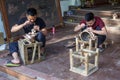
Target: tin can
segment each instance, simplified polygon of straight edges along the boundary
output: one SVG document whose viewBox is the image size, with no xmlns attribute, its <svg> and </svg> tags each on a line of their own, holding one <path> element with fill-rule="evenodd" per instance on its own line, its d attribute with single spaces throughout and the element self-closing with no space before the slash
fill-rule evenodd
<svg viewBox="0 0 120 80">
<path fill-rule="evenodd" d="M 52 29 L 52 33 L 54 36 L 55 32 L 55 27 L 53 25 Z"/>
</svg>

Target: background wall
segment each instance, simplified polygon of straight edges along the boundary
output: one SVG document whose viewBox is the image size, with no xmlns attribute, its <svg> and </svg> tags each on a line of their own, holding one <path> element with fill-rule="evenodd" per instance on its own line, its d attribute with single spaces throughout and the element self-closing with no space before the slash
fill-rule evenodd
<svg viewBox="0 0 120 80">
<path fill-rule="evenodd" d="M 8 24 L 7 28 L 9 28 L 8 33 L 9 31 L 12 27 L 12 26 L 18 22 L 20 18 L 24 17 L 26 12 L 26 9 L 32 7 L 36 9 L 37 9 L 38 15 L 39 16 L 45 21 L 47 29 L 48 28 L 50 28 L 54 25 L 59 25 L 62 21 L 61 22 L 62 18 L 61 20 L 61 14 L 58 12 L 61 12 L 57 10 L 59 10 L 58 2 L 59 4 L 58 0 L 49 0 L 51 1 L 47 0 L 1 0 L 1 4 L 2 2 L 6 4 L 1 6 L 3 7 L 1 8 L 5 8 L 1 10 L 5 10 L 6 14 L 5 13 L 6 20 L 8 17 L 8 22 L 5 23 L 9 23 Z M 21 35 L 22 35 L 23 31 L 24 30 L 20 31 L 20 30 L 14 33 L 11 33 L 10 37 L 17 37 Z"/>
<path fill-rule="evenodd" d="M 61 8 L 62 16 L 64 16 L 63 12 L 64 14 L 64 11 L 67 11 L 68 10 L 70 5 L 74 5 L 78 6 L 82 4 L 81 3 L 80 0 L 60 0 L 60 4 Z"/>
<path fill-rule="evenodd" d="M 63 16 L 65 15 L 63 14 L 65 10 L 66 12 L 68 9 L 69 4 L 70 6 L 70 1 L 68 0 L 61 0 L 60 3 L 62 15 Z"/>
</svg>

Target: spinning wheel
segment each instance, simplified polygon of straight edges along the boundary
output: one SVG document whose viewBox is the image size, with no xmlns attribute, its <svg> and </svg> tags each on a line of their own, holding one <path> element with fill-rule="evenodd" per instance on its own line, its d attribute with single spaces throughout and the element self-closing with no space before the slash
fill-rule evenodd
<svg viewBox="0 0 120 80">
<path fill-rule="evenodd" d="M 81 32 L 77 38 L 76 36 L 76 51 L 77 51 L 82 48 L 88 48 L 90 50 L 97 48 L 97 44 L 98 42 L 97 38 L 94 33 L 87 30 L 85 30 Z"/>
<path fill-rule="evenodd" d="M 79 34 L 81 40 L 87 42 L 91 39 L 91 40 L 95 40 L 96 39 L 95 34 L 87 30 L 85 30 Z"/>
</svg>

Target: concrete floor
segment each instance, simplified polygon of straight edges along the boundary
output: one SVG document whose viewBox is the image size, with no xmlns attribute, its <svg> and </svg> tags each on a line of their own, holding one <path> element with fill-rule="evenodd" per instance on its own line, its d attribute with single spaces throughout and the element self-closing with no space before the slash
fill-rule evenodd
<svg viewBox="0 0 120 80">
<path fill-rule="evenodd" d="M 114 37 L 115 42 L 116 41 L 114 44 L 110 44 L 105 50 L 104 52 L 100 53 L 99 60 L 99 70 L 98 70 L 94 73 L 91 75 L 87 77 L 83 76 L 79 74 L 77 74 L 73 72 L 69 71 L 70 67 L 69 56 L 69 48 L 67 48 L 63 45 L 66 45 L 68 41 L 74 40 L 74 36 L 75 36 L 79 33 L 74 33 L 73 31 L 74 27 L 69 25 L 67 25 L 56 29 L 56 34 L 54 35 L 50 32 L 48 36 L 47 36 L 46 53 L 47 55 L 45 60 L 38 63 L 36 63 L 29 65 L 25 65 L 27 66 L 21 65 L 23 66 L 12 68 L 8 68 L 11 69 L 16 70 L 22 73 L 23 74 L 33 74 L 30 76 L 35 77 L 36 77 L 40 75 L 50 75 L 45 77 L 48 77 L 44 80 L 52 80 L 54 79 L 50 79 L 50 76 L 57 78 L 53 80 L 120 80 L 120 75 L 119 77 L 120 71 L 120 42 L 118 40 L 120 39 L 120 36 L 119 39 L 117 37 L 117 41 L 115 40 L 116 38 Z M 11 57 L 7 56 L 8 57 L 1 58 L 0 61 L 0 65 L 4 66 L 3 63 L 4 62 L 8 59 L 11 59 Z M 27 72 L 27 70 L 31 71 L 31 73 Z M 45 79 L 37 79 L 39 80 L 43 80 Z M 41 73 L 42 74 L 37 74 L 37 73 Z M 2 80 L 1 76 L 0 79 L 1 80 Z M 1 61 L 4 60 L 3 62 Z M 113 36 L 115 35 L 111 35 Z M 5 78 L 4 80 L 6 80 Z M 11 80 L 10 78 L 9 80 Z"/>
<path fill-rule="evenodd" d="M 120 55 L 120 45 L 119 43 L 110 45 L 108 47 L 103 53 L 100 53 L 99 62 L 99 70 L 90 76 L 89 77 L 85 77 L 81 75 L 74 73 L 70 71 L 69 70 L 70 66 L 69 57 L 69 49 L 64 47 L 64 46 L 68 41 L 73 40 L 72 37 L 73 39 L 75 35 L 73 31 L 73 27 L 69 26 L 62 28 L 58 30 L 57 30 L 56 34 L 53 39 L 48 40 L 46 48 L 47 58 L 46 60 L 39 63 L 34 64 L 26 66 L 33 69 L 44 73 L 50 75 L 57 77 L 61 79 L 68 80 L 119 80 L 120 78 L 119 73 L 120 75 L 120 57 L 119 59 Z M 62 33 L 64 34 L 61 34 Z"/>
<path fill-rule="evenodd" d="M 10 75 L 0 71 L 0 80 L 18 80 L 18 79 Z"/>
<path fill-rule="evenodd" d="M 120 53 L 120 43 L 115 43 L 111 45 L 110 44 L 103 53 L 100 53 L 99 62 L 99 70 L 94 73 L 91 75 L 87 77 L 83 76 L 79 74 L 77 74 L 73 72 L 69 71 L 70 67 L 69 56 L 69 49 L 63 46 L 69 41 L 74 40 L 74 36 L 78 34 L 73 32 L 74 27 L 72 26 L 67 25 L 66 27 L 57 28 L 56 30 L 56 34 L 53 36 L 50 32 L 47 38 L 46 53 L 47 55 L 45 60 L 41 62 L 32 64 L 30 65 L 20 67 L 17 67 L 13 69 L 15 70 L 19 69 L 24 72 L 22 73 L 25 74 L 24 71 L 24 68 L 29 68 L 30 69 L 35 70 L 31 73 L 34 74 L 34 71 L 49 75 L 60 79 L 61 80 L 119 80 L 120 78 L 119 73 L 120 75 Z M 9 57 L 5 57 L 1 59 L 10 59 Z M 48 80 L 50 79 L 45 79 Z M 21 67 L 25 67 L 23 68 Z"/>
</svg>

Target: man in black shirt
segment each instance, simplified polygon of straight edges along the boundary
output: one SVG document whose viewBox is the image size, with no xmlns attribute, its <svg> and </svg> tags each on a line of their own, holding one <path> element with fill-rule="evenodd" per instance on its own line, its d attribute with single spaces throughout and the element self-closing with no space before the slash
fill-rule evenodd
<svg viewBox="0 0 120 80">
<path fill-rule="evenodd" d="M 26 13 L 26 17 L 20 19 L 17 24 L 16 24 L 12 27 L 11 32 L 15 32 L 23 28 L 26 34 L 27 33 L 31 32 L 32 28 L 33 29 L 37 31 L 37 35 L 35 36 L 35 40 L 39 41 L 37 42 L 42 42 L 43 43 L 42 48 L 43 49 L 44 49 L 46 41 L 45 35 L 46 37 L 47 33 L 47 29 L 45 28 L 46 26 L 45 22 L 41 19 L 42 18 L 37 17 L 37 13 L 36 9 L 32 8 L 29 8 Z M 18 42 L 13 42 L 9 44 L 9 48 L 10 52 L 11 53 L 13 58 L 10 62 L 15 64 L 19 64 L 20 62 L 20 60 L 18 54 Z"/>
</svg>

